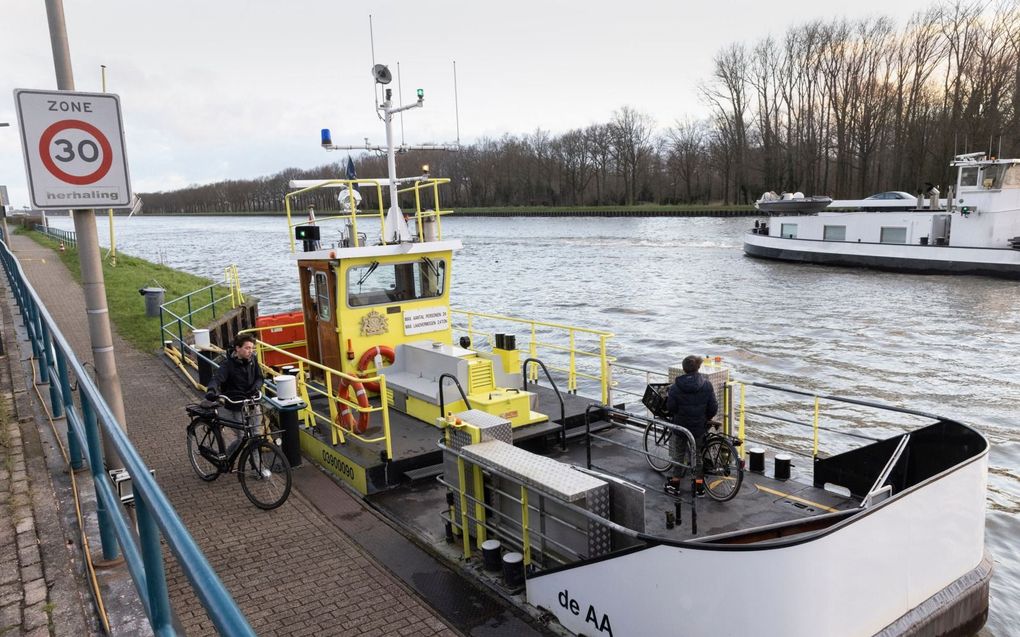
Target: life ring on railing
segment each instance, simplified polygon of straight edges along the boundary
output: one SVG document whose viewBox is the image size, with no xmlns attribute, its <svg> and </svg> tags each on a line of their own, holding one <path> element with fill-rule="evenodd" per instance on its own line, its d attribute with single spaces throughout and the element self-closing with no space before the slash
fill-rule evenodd
<svg viewBox="0 0 1020 637">
<path fill-rule="evenodd" d="M 359 374 L 363 375 L 376 356 L 380 356 L 388 361 L 388 364 L 392 364 L 395 360 L 395 352 L 393 348 L 385 345 L 377 345 L 366 350 L 361 356 L 356 367 Z M 370 391 L 379 393 L 380 389 L 379 382 L 363 382 L 365 388 Z M 377 375 L 380 370 L 376 368 Z"/>
<path fill-rule="evenodd" d="M 370 408 L 366 389 L 362 383 L 357 381 L 351 381 L 341 378 L 338 387 L 338 396 L 356 403 L 361 408 L 360 415 L 356 420 L 353 414 L 353 409 L 345 403 L 340 403 L 340 409 L 336 417 L 336 421 L 338 425 L 355 433 L 361 434 L 366 432 L 369 426 L 370 412 L 366 410 Z M 351 388 L 354 393 L 353 401 L 350 396 Z"/>
</svg>

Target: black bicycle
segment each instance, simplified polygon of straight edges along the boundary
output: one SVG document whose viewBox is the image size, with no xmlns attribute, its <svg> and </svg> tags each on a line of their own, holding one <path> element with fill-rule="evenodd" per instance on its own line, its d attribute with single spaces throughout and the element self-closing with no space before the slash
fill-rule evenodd
<svg viewBox="0 0 1020 637">
<path fill-rule="evenodd" d="M 700 460 L 701 471 L 706 492 L 714 501 L 725 502 L 735 497 L 740 488 L 743 478 L 743 468 L 735 446 L 729 437 L 719 433 L 717 428 L 712 428 L 704 438 L 699 459 L 694 458 L 695 454 L 686 437 L 673 432 L 669 425 L 656 421 L 651 421 L 645 428 L 643 439 L 646 460 L 652 469 L 663 474 L 676 465 L 682 475 L 697 471 L 696 460 Z M 670 452 L 671 440 L 675 434 L 677 438 L 676 451 Z"/>
<path fill-rule="evenodd" d="M 687 436 L 674 433 L 676 426 L 652 419 L 646 426 L 643 437 L 643 445 L 646 460 L 652 469 L 664 474 L 676 465 L 682 475 L 693 472 L 697 475 L 699 463 L 707 494 L 716 501 L 725 502 L 735 497 L 740 488 L 743 478 L 743 467 L 732 438 L 720 432 L 717 422 L 709 421 L 709 431 L 702 441 L 700 458 L 696 458 Z M 669 416 L 666 410 L 666 394 L 669 384 L 654 383 L 647 386 L 642 402 L 654 416 L 667 421 Z M 677 441 L 671 444 L 674 435 Z"/>
<path fill-rule="evenodd" d="M 186 410 L 191 419 L 187 429 L 187 442 L 190 461 L 197 475 L 204 481 L 214 481 L 220 474 L 232 472 L 237 461 L 237 473 L 242 489 L 249 500 L 258 507 L 267 510 L 277 508 L 286 501 L 292 486 L 291 468 L 275 437 L 281 432 L 268 430 L 261 422 L 260 397 L 234 402 L 225 396 L 219 396 L 220 402 L 187 405 Z M 241 441 L 231 449 L 226 448 L 223 438 L 223 427 L 241 431 Z M 222 402 L 243 415 L 240 421 L 221 416 L 217 409 Z"/>
</svg>

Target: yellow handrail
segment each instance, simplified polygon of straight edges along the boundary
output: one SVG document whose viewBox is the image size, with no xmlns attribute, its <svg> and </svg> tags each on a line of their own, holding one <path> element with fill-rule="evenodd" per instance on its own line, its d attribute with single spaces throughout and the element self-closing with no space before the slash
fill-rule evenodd
<svg viewBox="0 0 1020 637">
<path fill-rule="evenodd" d="M 815 396 L 814 401 L 813 426 L 813 447 L 812 456 L 817 459 L 818 451 L 819 427 L 819 397 Z"/>
<path fill-rule="evenodd" d="M 299 196 L 327 187 L 345 186 L 352 191 L 356 185 L 374 187 L 376 192 L 377 210 L 371 213 L 372 216 L 378 215 L 381 228 L 384 223 L 386 211 L 384 201 L 382 184 L 376 179 L 332 179 L 304 188 L 286 194 L 284 199 L 291 249 L 292 253 L 296 252 L 295 228 L 313 222 L 307 221 L 293 222 L 292 217 L 292 200 Z M 412 186 L 397 191 L 398 193 L 415 192 L 415 213 L 418 236 L 423 237 L 423 220 L 425 216 L 434 216 L 437 223 L 437 231 L 441 239 L 441 230 L 440 217 L 444 214 L 451 214 L 453 210 L 441 210 L 439 203 L 439 186 L 450 182 L 448 178 L 415 181 Z M 339 219 L 349 220 L 351 224 L 351 247 L 359 247 L 357 228 L 359 213 L 356 202 L 353 197 L 349 199 L 351 212 L 317 218 L 315 223 Z M 432 187 L 434 210 L 421 210 L 420 190 Z"/>
<path fill-rule="evenodd" d="M 522 543 L 523 561 L 525 566 L 531 565 L 531 548 L 529 528 L 529 516 L 528 491 L 526 485 L 521 484 L 521 507 Z"/>
<path fill-rule="evenodd" d="M 483 336 L 491 342 L 491 334 L 475 329 L 475 319 L 485 319 L 522 324 L 528 326 L 530 337 L 528 345 L 529 358 L 537 358 L 539 348 L 567 353 L 568 362 L 566 367 L 547 364 L 549 369 L 567 373 L 567 392 L 575 392 L 578 388 L 578 379 L 583 378 L 599 383 L 603 402 L 608 404 L 611 381 L 609 371 L 609 363 L 612 358 L 608 356 L 607 345 L 608 339 L 614 336 L 611 332 L 531 319 L 523 319 L 488 313 L 451 309 L 452 312 L 466 317 L 466 327 L 455 327 L 458 331 L 466 332 L 470 337 Z M 567 345 L 539 340 L 537 331 L 539 327 L 565 332 Z M 599 339 L 598 352 L 579 349 L 576 343 L 577 336 L 581 334 L 595 336 Z M 597 374 L 583 372 L 577 369 L 578 357 L 595 358 L 599 360 L 599 370 Z M 537 380 L 537 365 L 531 365 L 523 372 L 531 382 Z"/>
<path fill-rule="evenodd" d="M 746 455 L 744 441 L 745 443 L 745 393 L 746 387 L 743 383 L 739 383 L 740 387 L 740 397 L 739 418 L 738 437 L 741 444 L 738 447 L 741 459 L 745 459 Z"/>
<path fill-rule="evenodd" d="M 229 290 L 232 308 L 236 308 L 244 303 L 244 297 L 241 289 L 238 270 L 236 264 L 232 264 L 225 269 L 224 278 Z"/>
<path fill-rule="evenodd" d="M 415 204 L 415 222 L 419 238 L 423 236 L 423 225 L 425 216 L 434 216 L 437 224 L 437 238 L 442 239 L 441 216 L 445 214 L 452 214 L 453 210 L 442 210 L 439 201 L 439 186 L 450 182 L 449 178 L 432 179 L 415 181 L 412 186 L 397 190 L 398 194 L 409 192 L 414 192 Z M 433 188 L 433 208 L 428 210 L 422 210 L 421 193 L 423 186 Z"/>
<path fill-rule="evenodd" d="M 285 194 L 285 206 L 291 250 L 292 253 L 296 252 L 296 245 L 294 229 L 299 226 L 312 224 L 308 220 L 296 223 L 292 223 L 291 200 L 295 197 L 327 187 L 345 185 L 349 190 L 353 190 L 355 186 L 360 185 L 375 187 L 377 196 L 378 210 L 375 214 L 379 215 L 380 223 L 384 223 L 385 213 L 383 204 L 382 187 L 380 181 L 369 179 L 356 179 L 352 180 L 340 179 L 325 180 L 321 183 Z M 356 200 L 352 196 L 349 200 L 351 209 L 350 213 L 327 216 L 316 219 L 316 223 L 338 219 L 350 219 L 352 226 L 352 245 L 358 247 L 357 219 L 358 213 Z"/>
<path fill-rule="evenodd" d="M 298 390 L 306 404 L 301 416 L 305 423 L 314 422 L 318 419 L 329 419 L 333 444 L 345 444 L 347 435 L 366 444 L 384 443 L 387 460 L 393 458 L 392 441 L 387 401 L 383 399 L 379 407 L 361 407 L 357 403 L 337 395 L 333 389 L 333 376 L 339 377 L 352 383 L 379 382 L 380 396 L 386 397 L 386 377 L 381 374 L 371 377 L 360 377 L 351 375 L 320 364 L 257 338 L 257 354 L 260 365 L 266 370 L 273 370 L 263 363 L 263 353 L 266 349 L 277 352 L 297 363 L 299 372 L 297 379 Z M 337 424 L 338 404 L 342 404 L 360 413 L 380 412 L 383 423 L 383 435 L 370 438 L 343 428 Z M 307 382 L 307 371 L 313 368 L 320 370 L 325 377 L 325 387 L 324 391 Z M 329 410 L 328 416 L 314 411 L 310 399 L 312 394 L 326 397 Z M 259 328 L 249 328 L 240 333 L 247 333 L 264 330 L 271 326 L 266 326 Z"/>
</svg>

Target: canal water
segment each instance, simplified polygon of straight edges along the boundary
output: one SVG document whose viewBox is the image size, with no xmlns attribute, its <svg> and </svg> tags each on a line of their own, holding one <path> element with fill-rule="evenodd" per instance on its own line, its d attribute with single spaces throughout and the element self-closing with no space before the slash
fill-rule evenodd
<svg viewBox="0 0 1020 637">
<path fill-rule="evenodd" d="M 977 277 L 907 275 L 753 260 L 742 255 L 741 238 L 751 219 L 690 218 L 590 219 L 459 218 L 454 215 L 443 219 L 444 238 L 459 238 L 465 246 L 455 259 L 451 297 L 456 308 L 545 320 L 612 331 L 611 352 L 622 365 L 663 370 L 689 353 L 720 355 L 738 378 L 803 388 L 817 393 L 870 399 L 959 419 L 982 430 L 992 443 L 988 481 L 987 545 L 995 557 L 991 617 L 981 635 L 1016 635 L 1020 606 L 1020 559 L 1015 543 L 1020 534 L 1020 430 L 1017 407 L 1020 394 L 1020 296 L 1016 282 Z M 260 297 L 262 313 L 294 309 L 300 301 L 283 218 L 193 217 L 139 217 L 116 219 L 117 250 L 219 280 L 228 264 L 237 264 L 244 292 Z M 824 425 L 882 438 L 917 420 L 886 419 L 831 403 L 821 412 Z M 764 439 L 788 440 L 810 453 L 810 433 L 789 424 L 763 424 L 758 432 Z M 853 440 L 825 432 L 820 449 L 831 452 L 844 450 Z M 790 405 L 792 418 L 810 421 L 810 407 Z M 621 378 L 622 386 L 639 389 L 645 378 Z M 99 220 L 100 242 L 108 246 L 106 218 Z M 72 230 L 69 218 L 54 218 L 53 226 Z M 324 226 L 323 241 L 334 241 L 336 230 Z"/>
</svg>

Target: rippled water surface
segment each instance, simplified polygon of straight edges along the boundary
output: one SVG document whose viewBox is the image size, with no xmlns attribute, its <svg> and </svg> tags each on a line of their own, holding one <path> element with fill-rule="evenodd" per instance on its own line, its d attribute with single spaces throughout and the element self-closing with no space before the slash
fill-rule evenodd
<svg viewBox="0 0 1020 637">
<path fill-rule="evenodd" d="M 1015 539 L 1020 537 L 1020 431 L 1016 398 L 1020 393 L 1020 299 L 1017 283 L 986 278 L 906 275 L 759 261 L 742 256 L 741 241 L 748 219 L 483 219 L 452 216 L 443 221 L 444 236 L 464 241 L 453 268 L 452 300 L 456 307 L 612 330 L 612 352 L 621 363 L 662 370 L 691 352 L 724 356 L 740 378 L 801 387 L 818 393 L 867 398 L 957 418 L 982 430 L 992 442 L 988 483 L 987 543 L 996 561 L 991 616 L 982 635 L 1017 635 L 1020 607 L 1020 560 Z M 279 219 L 141 217 L 117 220 L 117 244 L 120 251 L 217 279 L 228 264 L 237 263 L 244 291 L 261 298 L 263 313 L 292 309 L 298 302 L 295 267 L 290 259 L 285 222 Z M 871 435 L 889 435 L 901 424 L 895 421 L 860 422 L 856 411 L 835 406 L 825 413 L 835 428 L 854 426 Z M 776 428 L 763 435 L 804 437 L 804 432 Z M 53 224 L 71 230 L 71 219 L 59 218 Z M 101 244 L 109 235 L 104 219 L 99 228 Z M 850 443 L 833 439 L 829 451 Z"/>
</svg>

